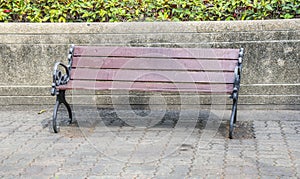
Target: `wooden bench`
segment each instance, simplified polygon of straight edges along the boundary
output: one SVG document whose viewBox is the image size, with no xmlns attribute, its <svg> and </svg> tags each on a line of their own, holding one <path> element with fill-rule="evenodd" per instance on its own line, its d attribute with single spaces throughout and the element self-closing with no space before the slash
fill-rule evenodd
<svg viewBox="0 0 300 179">
<path fill-rule="evenodd" d="M 102 90 L 122 90 L 170 92 L 193 92 L 210 95 L 217 94 L 228 94 L 233 99 L 232 112 L 230 119 L 229 138 L 233 138 L 233 131 L 237 116 L 237 107 L 238 97 L 242 67 L 242 60 L 244 52 L 243 48 L 239 49 L 217 49 L 209 48 L 205 49 L 193 48 L 169 48 L 147 47 L 113 47 L 91 46 L 76 46 L 72 45 L 68 55 L 68 65 L 57 62 L 54 67 L 53 80 L 51 94 L 56 96 L 56 102 L 53 114 L 53 126 L 54 132 L 58 132 L 57 120 L 56 122 L 58 108 L 61 103 L 65 105 L 69 114 L 70 122 L 72 122 L 72 113 L 71 108 L 65 98 L 65 91 L 77 89 Z"/>
</svg>

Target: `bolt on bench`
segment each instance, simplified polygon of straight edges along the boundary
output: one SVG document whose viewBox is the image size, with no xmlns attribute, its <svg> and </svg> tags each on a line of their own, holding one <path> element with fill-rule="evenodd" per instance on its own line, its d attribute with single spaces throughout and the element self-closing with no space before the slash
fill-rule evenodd
<svg viewBox="0 0 300 179">
<path fill-rule="evenodd" d="M 51 94 L 56 96 L 56 101 L 53 114 L 53 129 L 56 134 L 60 130 L 57 121 L 57 115 L 58 109 L 61 104 L 65 105 L 67 109 L 69 117 L 69 122 L 72 122 L 72 111 L 70 106 L 65 99 L 65 90 L 121 90 L 159 92 L 193 92 L 210 95 L 219 94 L 228 94 L 233 100 L 232 110 L 229 127 L 229 137 L 233 138 L 233 131 L 237 116 L 238 93 L 239 93 L 242 68 L 242 61 L 244 53 L 244 48 L 239 49 L 189 48 L 170 48 L 148 47 L 113 47 L 91 46 L 76 46 L 72 45 L 69 51 L 68 58 L 68 65 L 58 62 L 54 65 L 53 80 Z"/>
</svg>

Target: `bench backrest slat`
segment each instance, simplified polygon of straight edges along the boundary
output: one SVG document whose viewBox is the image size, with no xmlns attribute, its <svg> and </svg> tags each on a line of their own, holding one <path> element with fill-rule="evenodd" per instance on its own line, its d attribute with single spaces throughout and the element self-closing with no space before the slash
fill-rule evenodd
<svg viewBox="0 0 300 179">
<path fill-rule="evenodd" d="M 200 83 L 234 83 L 234 74 L 231 72 L 226 72 L 222 73 L 218 72 L 197 72 L 175 71 L 161 71 L 133 70 L 103 69 L 95 69 L 79 68 L 76 70 L 71 71 L 71 79 L 80 80 L 93 80 L 116 81 L 137 81 L 160 82 L 177 82 Z"/>
<path fill-rule="evenodd" d="M 74 57 L 79 56 L 84 57 L 82 56 L 105 57 L 137 57 L 166 58 L 186 58 L 190 59 L 197 58 L 202 59 L 200 58 L 208 59 L 212 58 L 213 59 L 237 59 L 238 57 L 239 49 L 205 49 L 198 48 L 200 49 L 192 48 L 166 48 L 144 47 L 109 47 L 91 46 L 93 47 L 85 46 L 76 46 L 74 52 Z"/>
<path fill-rule="evenodd" d="M 140 69 L 144 69 L 142 70 L 149 69 L 147 70 L 156 69 L 167 70 L 198 71 L 234 71 L 236 64 L 236 60 L 226 60 L 212 59 L 208 60 L 208 59 L 204 60 L 194 59 L 170 59 L 144 58 L 133 58 L 101 57 L 73 57 L 73 68 L 85 68 L 108 69 L 136 69 L 134 70 Z"/>
</svg>

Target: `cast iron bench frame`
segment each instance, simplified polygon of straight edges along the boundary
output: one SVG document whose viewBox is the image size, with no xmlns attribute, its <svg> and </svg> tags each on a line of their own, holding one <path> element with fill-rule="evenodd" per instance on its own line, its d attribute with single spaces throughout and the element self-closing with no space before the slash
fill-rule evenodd
<svg viewBox="0 0 300 179">
<path fill-rule="evenodd" d="M 123 64 L 122 60 L 126 60 L 126 58 L 152 58 L 163 64 L 165 57 L 177 60 L 187 68 L 186 74 L 191 69 L 193 74 L 198 73 L 194 82 L 199 82 L 199 89 L 194 87 L 191 88 L 184 85 L 184 81 L 180 81 L 183 85 L 177 89 L 170 87 L 166 87 L 168 82 L 173 82 L 174 81 L 165 81 L 163 80 L 153 81 L 148 78 L 143 79 L 139 82 L 151 82 L 153 86 L 141 85 L 133 89 L 139 91 L 164 91 L 173 92 L 177 90 L 199 92 L 203 92 L 210 95 L 214 93 L 220 92 L 229 94 L 233 101 L 229 126 L 229 138 L 233 138 L 233 132 L 235 124 L 237 120 L 237 107 L 242 69 L 242 62 L 244 54 L 244 49 L 217 49 L 209 48 L 205 49 L 195 48 L 171 48 L 149 47 L 113 47 L 91 46 L 76 46 L 72 45 L 69 51 L 68 58 L 68 66 L 60 62 L 55 63 L 54 68 L 51 95 L 56 96 L 56 102 L 54 108 L 52 122 L 52 126 L 55 133 L 59 132 L 59 127 L 57 124 L 57 115 L 58 109 L 61 104 L 65 104 L 69 117 L 69 121 L 71 124 L 73 118 L 71 108 L 65 98 L 65 91 L 77 88 L 72 85 L 73 81 L 80 79 L 83 83 L 79 89 L 85 89 L 84 84 L 85 80 L 89 80 L 86 74 L 93 70 L 94 65 L 103 72 L 105 77 L 96 75 L 97 77 L 92 80 L 100 80 L 100 85 L 93 85 L 93 90 L 113 90 L 111 85 L 101 85 L 101 79 L 105 82 L 113 81 L 113 70 L 121 70 Z M 214 82 L 209 81 L 202 79 L 203 73 L 209 73 L 207 69 L 198 69 L 198 66 L 191 61 L 186 60 L 195 60 L 199 60 L 203 63 L 211 64 L 207 59 L 214 61 L 219 60 L 218 63 L 222 63 L 221 69 L 217 68 L 218 72 L 210 72 L 220 76 L 220 72 L 228 76 L 232 75 L 232 78 L 229 77 L 229 81 L 224 81 L 226 88 L 220 91 L 213 89 Z M 97 60 L 91 60 L 90 57 L 100 57 L 109 59 L 110 60 L 98 59 L 102 62 L 100 67 Z M 80 65 L 80 58 L 86 58 L 86 61 L 81 61 L 93 65 L 87 68 L 85 63 Z M 214 71 L 216 67 L 208 65 L 209 70 Z M 134 72 L 141 70 L 141 66 L 136 69 L 130 69 Z M 63 68 L 65 73 L 62 72 L 59 67 Z M 160 82 L 167 82 L 167 83 L 161 85 Z M 230 62 L 225 60 L 231 60 L 229 66 L 228 63 Z M 165 64 L 161 66 L 169 66 Z M 161 67 L 165 69 L 169 67 Z M 210 88 L 206 87 L 210 84 Z M 132 90 L 131 88 L 124 90 Z"/>
</svg>

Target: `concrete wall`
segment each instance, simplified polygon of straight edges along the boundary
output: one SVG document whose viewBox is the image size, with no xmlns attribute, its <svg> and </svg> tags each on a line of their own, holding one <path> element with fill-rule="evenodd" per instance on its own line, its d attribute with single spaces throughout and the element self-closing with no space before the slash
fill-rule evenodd
<svg viewBox="0 0 300 179">
<path fill-rule="evenodd" d="M 222 22 L 184 22 L 176 23 L 166 22 L 146 23 L 142 22 L 128 23 L 95 23 L 41 24 L 11 23 L 0 23 L 0 105 L 19 104 L 54 104 L 54 98 L 50 94 L 51 77 L 53 65 L 56 61 L 67 61 L 67 52 L 70 44 L 85 44 L 128 46 L 153 46 L 176 47 L 222 47 L 237 48 L 244 47 L 246 51 L 239 104 L 300 105 L 300 19 L 288 20 L 248 21 Z"/>
</svg>

